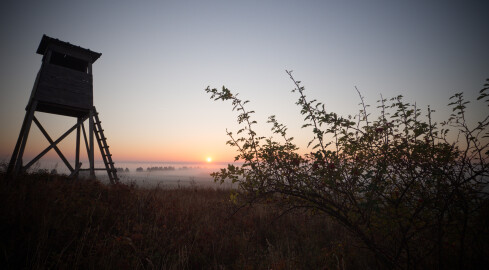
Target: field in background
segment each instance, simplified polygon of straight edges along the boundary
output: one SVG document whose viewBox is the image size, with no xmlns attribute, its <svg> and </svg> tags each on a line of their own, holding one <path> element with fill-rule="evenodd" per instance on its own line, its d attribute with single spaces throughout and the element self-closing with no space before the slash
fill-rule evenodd
<svg viewBox="0 0 489 270">
<path fill-rule="evenodd" d="M 227 163 L 182 162 L 146 162 L 131 161 L 127 162 L 116 162 L 115 166 L 123 171 L 118 171 L 118 176 L 123 184 L 134 184 L 140 187 L 156 187 L 156 186 L 173 188 L 195 186 L 202 187 L 223 188 L 231 188 L 234 186 L 230 184 L 221 185 L 216 184 L 210 174 L 211 173 L 227 166 Z M 64 164 L 60 161 L 43 160 L 35 164 L 29 169 L 29 173 L 38 171 L 51 172 L 55 170 L 57 174 L 64 174 L 69 175 L 69 171 Z M 106 171 L 96 171 L 96 175 L 99 180 L 104 183 L 109 183 Z M 95 161 L 95 168 L 104 168 L 103 161 Z M 146 170 L 149 168 L 173 168 L 173 170 Z M 88 178 L 88 172 L 82 172 L 80 178 Z M 8 164 L 4 159 L 0 164 L 4 167 Z M 6 168 L 0 168 L 0 172 L 5 171 Z M 143 171 L 137 171 L 139 167 Z M 83 168 L 87 167 L 86 163 Z"/>
</svg>

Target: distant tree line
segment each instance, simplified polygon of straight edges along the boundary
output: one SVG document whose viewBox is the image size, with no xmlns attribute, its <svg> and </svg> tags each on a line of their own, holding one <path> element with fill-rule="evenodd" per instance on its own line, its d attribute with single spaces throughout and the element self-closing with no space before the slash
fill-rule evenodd
<svg viewBox="0 0 489 270">
<path fill-rule="evenodd" d="M 116 168 L 117 172 L 123 173 L 124 172 L 130 172 L 130 170 L 126 167 L 125 169 L 121 167 L 117 167 L 119 168 Z"/>
<path fill-rule="evenodd" d="M 168 166 L 162 167 L 163 166 L 158 167 L 154 166 L 156 167 L 149 167 L 146 169 L 148 172 L 155 171 L 174 171 L 175 169 L 176 168 L 172 166 Z"/>
<path fill-rule="evenodd" d="M 153 167 L 147 167 L 146 170 L 147 172 L 160 171 L 169 171 L 182 170 L 197 169 L 201 167 L 191 167 L 185 166 L 177 168 L 176 168 L 173 166 L 155 166 Z M 139 166 L 136 170 L 136 172 L 144 172 L 144 168 L 140 167 Z"/>
</svg>

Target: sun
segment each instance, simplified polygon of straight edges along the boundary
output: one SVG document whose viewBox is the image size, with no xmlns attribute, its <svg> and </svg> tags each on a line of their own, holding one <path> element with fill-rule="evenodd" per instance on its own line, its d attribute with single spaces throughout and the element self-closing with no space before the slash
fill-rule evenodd
<svg viewBox="0 0 489 270">
<path fill-rule="evenodd" d="M 206 160 L 208 163 L 212 162 L 212 158 L 211 157 L 207 157 Z"/>
</svg>

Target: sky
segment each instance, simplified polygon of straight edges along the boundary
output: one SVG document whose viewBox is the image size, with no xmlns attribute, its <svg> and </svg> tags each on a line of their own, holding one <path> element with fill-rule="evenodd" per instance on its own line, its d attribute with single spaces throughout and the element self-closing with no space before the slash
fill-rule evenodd
<svg viewBox="0 0 489 270">
<path fill-rule="evenodd" d="M 210 100 L 204 89 L 208 86 L 218 89 L 224 85 L 250 102 L 248 108 L 255 111 L 258 132 L 266 136 L 271 135 L 267 117 L 273 115 L 288 127 L 298 146 L 306 152 L 311 133 L 301 128 L 303 118 L 296 104 L 297 95 L 290 91 L 295 87 L 284 70 L 294 70 L 295 79 L 302 81 L 308 96 L 323 102 L 328 110 L 344 115 L 357 113 L 359 100 L 355 85 L 373 108 L 380 97 L 392 97 L 402 94 L 405 100 L 425 109 L 429 103 L 436 111 L 436 116 L 443 120 L 448 114 L 448 98 L 456 92 L 464 92 L 467 98 L 475 99 L 489 73 L 489 1 L 251 1 L 19 1 L 5 0 L 0 11 L 1 56 L 0 77 L 0 161 L 8 161 L 18 137 L 27 104 L 42 57 L 35 53 L 43 34 L 102 53 L 101 57 L 93 64 L 94 99 L 114 161 L 177 161 L 200 162 L 211 156 L 214 161 L 231 162 L 236 154 L 235 149 L 226 145 L 226 130 L 235 131 L 239 129 L 231 104 Z M 77 121 L 73 118 L 35 113 L 54 140 Z M 26 161 L 41 152 L 49 144 L 33 124 L 24 156 Z M 72 160 L 74 153 L 74 134 L 60 144 L 61 150 Z M 487 113 L 487 107 L 475 106 L 472 114 L 476 117 Z M 55 152 L 51 151 L 46 158 L 57 158 Z"/>
</svg>

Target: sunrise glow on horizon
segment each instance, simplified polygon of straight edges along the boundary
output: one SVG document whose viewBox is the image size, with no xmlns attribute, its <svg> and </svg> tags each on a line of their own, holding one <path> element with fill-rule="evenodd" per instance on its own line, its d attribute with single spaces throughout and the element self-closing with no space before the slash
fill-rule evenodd
<svg viewBox="0 0 489 270">
<path fill-rule="evenodd" d="M 439 1 L 413 1 L 398 3 L 387 1 L 209 1 L 161 1 L 157 2 L 63 1 L 59 3 L 34 1 L 27 4 L 11 0 L 0 12 L 2 43 L 0 53 L 4 63 L 0 71 L 0 162 L 8 161 L 13 150 L 25 115 L 25 109 L 43 57 L 35 53 L 43 34 L 102 53 L 93 66 L 93 84 L 94 104 L 97 108 L 114 161 L 165 161 L 211 163 L 232 162 L 237 154 L 236 149 L 226 144 L 229 139 L 225 130 L 235 133 L 242 127 L 237 124 L 238 114 L 230 103 L 210 100 L 205 87 L 219 88 L 224 85 L 250 102 L 245 106 L 256 112 L 252 117 L 257 121 L 256 130 L 261 136 L 272 137 L 267 117 L 274 114 L 285 125 L 302 153 L 307 153 L 311 133 L 301 128 L 304 119 L 297 104 L 297 94 L 290 91 L 295 87 L 284 70 L 294 70 L 294 76 L 304 84 L 307 97 L 323 102 L 329 110 L 344 115 L 357 113 L 359 100 L 355 89 L 356 85 L 373 109 L 381 94 L 387 98 L 402 94 L 407 102 L 416 103 L 424 110 L 429 103 L 436 112 L 435 117 L 446 118 L 448 98 L 456 92 L 463 91 L 468 99 L 474 99 L 489 74 L 489 2 Z M 54 140 L 76 122 L 74 118 L 35 113 Z M 24 158 L 31 159 L 49 145 L 37 127 L 32 125 Z M 69 160 L 73 160 L 75 135 L 71 135 L 58 146 Z M 45 158 L 56 161 L 59 157 L 51 150 Z"/>
</svg>

